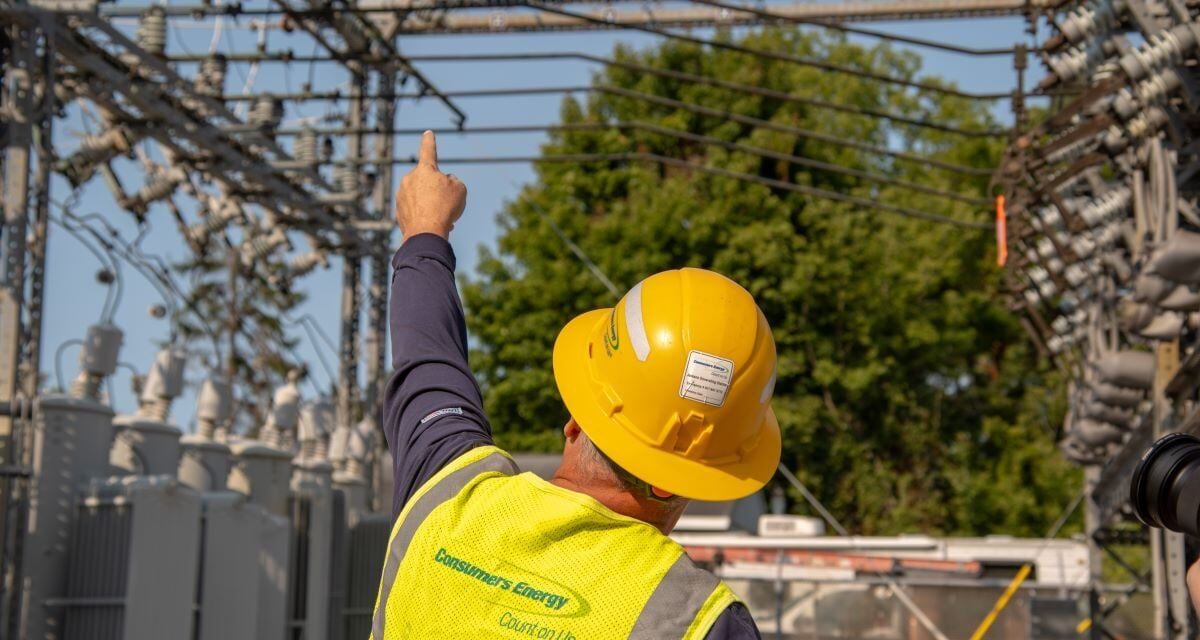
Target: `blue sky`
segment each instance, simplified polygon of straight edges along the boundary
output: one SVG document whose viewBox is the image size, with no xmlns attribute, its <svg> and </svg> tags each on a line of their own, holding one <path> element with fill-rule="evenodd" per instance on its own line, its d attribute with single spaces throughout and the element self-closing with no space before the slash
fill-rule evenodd
<svg viewBox="0 0 1200 640">
<path fill-rule="evenodd" d="M 54 387 L 56 349 L 66 341 L 80 337 L 99 316 L 106 292 L 93 278 L 99 264 L 74 238 L 52 225 L 48 258 L 42 369 Z M 496 235 L 495 215 L 533 174 L 529 165 L 470 165 L 443 165 L 464 180 L 469 190 L 467 211 L 452 237 L 461 273 L 473 271 L 480 246 L 492 246 Z M 399 43 L 406 54 L 467 53 L 533 51 L 578 51 L 606 56 L 617 41 L 648 47 L 660 39 L 653 35 L 617 32 L 406 37 Z M 597 66 L 576 61 L 497 63 L 425 63 L 419 67 L 440 89 L 585 85 Z M 144 279 L 126 265 L 124 294 L 114 320 L 126 333 L 121 359 L 144 372 L 169 329 L 166 321 L 152 318 L 146 309 L 161 300 Z M 870 28 L 976 47 L 1005 47 L 1026 39 L 1023 20 L 1016 17 L 966 20 L 868 24 Z M 955 81 L 964 89 L 981 92 L 1008 91 L 1016 84 L 1011 59 L 1004 57 L 973 57 L 921 49 L 926 71 Z M 472 125 L 549 124 L 557 120 L 561 95 L 458 100 Z M 440 156 L 535 155 L 546 138 L 541 134 L 485 135 L 440 137 Z M 342 265 L 335 259 L 329 269 L 318 271 L 298 284 L 310 297 L 299 313 L 311 314 L 336 341 Z M 175 262 L 189 255 L 167 210 L 159 205 L 149 212 L 151 227 L 141 247 Z M 133 216 L 119 209 L 98 178 L 79 193 L 78 214 L 98 212 L 130 239 L 138 233 Z M 450 127 L 449 112 L 434 100 L 401 103 L 396 125 L 401 128 Z M 252 88 L 258 90 L 298 89 L 310 72 L 306 63 L 289 69 L 273 63 L 259 68 Z M 212 36 L 211 26 L 187 22 L 169 33 L 169 51 L 207 52 Z M 309 363 L 315 384 L 323 388 L 329 383 L 314 346 L 298 326 L 291 330 L 301 341 L 296 353 Z M 61 149 L 73 149 L 83 128 L 78 110 L 72 109 L 67 119 L 56 121 L 55 138 Z M 220 51 L 253 50 L 256 34 L 244 28 L 229 28 L 220 40 Z M 129 387 L 130 371 L 121 369 L 113 383 L 117 411 L 130 412 L 137 407 Z M 330 88 L 345 80 L 345 74 L 332 64 L 315 67 L 315 89 Z M 270 49 L 293 47 L 299 55 L 311 52 L 308 39 L 268 32 Z M 174 406 L 173 419 L 187 431 L 192 423 L 191 390 Z M 140 187 L 142 178 L 136 165 L 126 160 L 118 170 L 128 192 Z M 63 350 L 62 375 L 68 380 L 77 373 L 77 347 Z M 320 103 L 300 112 L 288 111 L 284 123 L 324 114 L 327 105 Z M 400 136 L 396 143 L 401 154 L 415 152 L 416 136 Z M 237 92 L 244 81 L 243 75 L 231 68 L 226 91 Z M 64 179 L 55 178 L 54 197 L 61 202 L 70 194 Z M 996 114 L 1006 124 L 1010 119 L 1007 99 L 996 102 Z M 198 382 L 204 371 L 195 365 L 188 372 L 190 383 Z M 1031 86 L 1038 80 L 1038 62 L 1031 58 Z M 391 246 L 378 249 L 389 253 L 400 240 L 394 233 Z M 121 27 L 131 34 L 135 25 L 123 20 Z M 336 355 L 325 351 L 326 359 L 336 364 Z M 313 386 L 301 389 L 311 399 Z M 195 212 L 189 202 L 184 211 Z"/>
</svg>

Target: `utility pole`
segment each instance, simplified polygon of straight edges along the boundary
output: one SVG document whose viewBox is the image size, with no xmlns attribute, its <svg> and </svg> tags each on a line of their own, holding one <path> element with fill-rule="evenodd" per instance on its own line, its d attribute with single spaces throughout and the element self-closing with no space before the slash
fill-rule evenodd
<svg viewBox="0 0 1200 640">
<path fill-rule="evenodd" d="M 341 423 L 352 427 L 355 423 L 356 408 L 359 401 L 357 372 L 360 305 L 360 289 L 362 256 L 357 249 L 350 249 L 344 255 L 340 325 L 339 372 L 337 407 L 338 419 Z M 349 127 L 361 130 L 365 117 L 365 97 L 368 75 L 361 65 L 352 64 L 352 94 L 347 123 Z M 359 189 L 361 178 L 357 164 L 343 167 L 338 176 L 341 190 Z M 364 156 L 363 134 L 359 131 L 348 139 L 347 157 L 357 160 Z M 349 208 L 361 207 L 361 198 L 356 198 Z"/>
<path fill-rule="evenodd" d="M 392 235 L 391 230 L 375 234 L 370 255 L 370 283 L 367 290 L 368 300 L 366 383 L 364 403 L 364 416 L 373 423 L 376 442 L 384 442 L 382 431 L 383 391 L 387 374 L 387 328 L 390 242 Z M 375 157 L 387 160 L 377 164 L 372 203 L 375 213 L 381 221 L 388 221 L 392 218 L 394 166 L 390 160 L 394 157 L 394 131 L 396 108 L 396 100 L 391 98 L 396 86 L 396 72 L 393 67 L 379 75 L 376 106 Z M 369 473 L 373 505 L 378 511 L 390 507 L 390 492 L 382 485 L 380 464 L 382 446 L 372 452 Z"/>
<path fill-rule="evenodd" d="M 15 21 L 0 28 L 0 123 L 0 140 L 4 145 L 0 199 L 4 211 L 0 232 L 0 405 L 10 410 L 0 413 L 0 467 L 14 471 L 0 475 L 0 596 L 0 635 L 15 636 L 20 624 L 23 544 L 26 526 L 28 483 L 16 470 L 26 467 L 29 433 L 16 427 L 21 410 L 37 393 L 41 335 L 41 314 L 50 184 L 52 119 L 55 105 L 53 86 L 54 56 L 51 37 L 44 29 Z"/>
<path fill-rule="evenodd" d="M 18 23 L 6 28 L 7 54 L 4 59 L 3 90 L 3 119 L 5 123 L 5 148 L 3 194 L 3 227 L 0 231 L 0 404 L 9 405 L 21 390 L 21 355 L 27 259 L 26 238 L 30 213 L 31 146 L 36 118 L 34 107 L 36 54 L 33 45 L 35 36 L 34 31 Z M 12 417 L 0 416 L 0 464 L 12 463 Z"/>
</svg>

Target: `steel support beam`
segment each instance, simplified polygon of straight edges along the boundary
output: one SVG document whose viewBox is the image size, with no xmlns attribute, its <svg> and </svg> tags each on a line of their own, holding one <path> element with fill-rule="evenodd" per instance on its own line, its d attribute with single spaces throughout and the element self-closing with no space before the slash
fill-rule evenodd
<svg viewBox="0 0 1200 640">
<path fill-rule="evenodd" d="M 1103 525 L 1094 502 L 1090 500 L 1084 500 L 1084 523 L 1086 540 L 1088 547 L 1089 566 L 1088 595 L 1088 608 L 1091 624 L 1088 632 L 1090 640 L 1102 640 L 1102 622 L 1104 610 L 1100 586 L 1103 582 L 1102 567 L 1103 554 L 1101 546 L 1100 535 Z M 1091 466 L 1084 469 L 1085 496 L 1093 492 L 1099 477 L 1099 467 Z"/>
<path fill-rule="evenodd" d="M 362 253 L 355 251 L 344 252 L 339 343 L 339 372 L 337 406 L 339 423 L 354 427 L 360 401 L 358 386 L 358 347 L 361 299 L 360 283 L 361 279 Z M 365 122 L 368 78 L 366 70 L 354 65 L 352 71 L 352 96 L 348 117 L 348 126 L 360 130 Z M 348 187 L 357 189 L 358 181 L 361 177 L 359 167 L 342 167 L 335 174 L 335 181 L 345 192 Z M 347 157 L 361 160 L 365 153 L 363 133 L 355 133 L 348 138 Z M 362 198 L 356 198 L 353 207 L 357 207 Z"/>
<path fill-rule="evenodd" d="M 406 35 L 458 34 L 495 34 L 637 28 L 646 26 L 687 28 L 753 26 L 790 18 L 807 22 L 853 22 L 1018 16 L 1051 5 L 1050 0 L 953 0 L 900 0 L 829 3 L 797 3 L 765 5 L 774 17 L 768 19 L 748 13 L 713 7 L 685 7 L 629 9 L 606 8 L 585 12 L 594 20 L 536 12 L 499 10 L 486 14 L 474 14 L 463 12 L 426 14 L 418 11 L 408 14 L 395 33 Z M 372 10 L 374 19 L 382 19 L 380 10 Z"/>
<path fill-rule="evenodd" d="M 9 40 L 15 45 L 10 48 L 4 75 L 3 119 L 7 120 L 3 184 L 3 227 L 0 231 L 0 403 L 10 403 L 20 392 L 21 339 L 23 334 L 25 279 L 27 263 L 26 238 L 31 211 L 29 192 L 32 154 L 33 130 L 35 125 L 34 98 L 36 63 L 34 48 L 20 43 L 32 43 L 35 37 L 32 29 L 18 25 L 8 26 Z M 0 416 L 0 463 L 10 462 L 12 422 L 8 416 Z"/>
<path fill-rule="evenodd" d="M 395 167 L 391 160 L 395 154 L 393 130 L 395 126 L 397 100 L 390 98 L 378 98 L 375 104 L 375 157 L 389 160 L 375 165 L 376 175 L 372 197 L 373 212 L 389 229 L 375 233 L 374 250 L 369 256 L 370 280 L 367 290 L 366 382 L 363 415 L 375 425 L 374 436 L 379 443 L 383 443 L 383 393 L 387 377 L 387 337 L 388 287 L 390 280 L 391 226 Z M 382 485 L 382 448 L 378 447 L 372 453 L 368 476 L 371 480 L 371 499 L 376 510 L 385 511 L 391 507 L 391 492 Z M 396 73 L 383 72 L 379 78 L 378 93 L 385 97 L 395 92 Z"/>
<path fill-rule="evenodd" d="M 1185 576 L 1187 568 L 1184 553 L 1184 538 L 1182 534 L 1154 528 L 1150 533 L 1152 570 L 1151 580 L 1154 605 L 1154 627 L 1156 638 L 1182 640 L 1194 637 L 1193 631 L 1190 627 L 1191 616 Z M 1180 369 L 1179 342 L 1175 341 L 1160 343 L 1156 350 L 1157 368 L 1153 392 L 1154 416 L 1153 432 L 1155 439 L 1176 430 L 1178 419 L 1167 391 Z"/>
<path fill-rule="evenodd" d="M 54 111 L 52 26 L 46 21 L 12 22 L 0 27 L 3 71 L 0 75 L 0 120 L 4 123 L 3 193 L 3 224 L 0 228 L 0 405 L 26 407 L 37 391 L 40 354 L 42 297 L 52 155 L 51 146 L 51 124 Z M 23 573 L 21 564 L 28 502 L 28 482 L 26 477 L 10 476 L 0 482 L 0 636 L 17 637 L 21 623 Z M 10 411 L 0 416 L 0 467 L 24 468 L 31 434 L 18 426 L 25 418 Z"/>
</svg>

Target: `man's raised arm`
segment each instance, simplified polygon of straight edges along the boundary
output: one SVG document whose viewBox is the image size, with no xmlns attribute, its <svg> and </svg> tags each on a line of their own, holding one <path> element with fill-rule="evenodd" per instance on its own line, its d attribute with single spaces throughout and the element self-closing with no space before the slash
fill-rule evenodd
<svg viewBox="0 0 1200 640">
<path fill-rule="evenodd" d="M 455 258 L 447 237 L 465 208 L 466 187 L 457 177 L 441 173 L 437 165 L 436 141 L 432 132 L 423 134 L 418 164 L 401 182 L 396 199 L 396 217 L 405 241 L 394 256 L 390 306 L 390 324 L 394 372 L 385 395 L 384 428 L 394 465 L 395 483 L 392 515 L 397 515 L 414 492 L 443 466 L 471 448 L 491 443 L 490 427 L 484 415 L 480 391 L 468 364 L 465 320 L 454 281 Z"/>
</svg>

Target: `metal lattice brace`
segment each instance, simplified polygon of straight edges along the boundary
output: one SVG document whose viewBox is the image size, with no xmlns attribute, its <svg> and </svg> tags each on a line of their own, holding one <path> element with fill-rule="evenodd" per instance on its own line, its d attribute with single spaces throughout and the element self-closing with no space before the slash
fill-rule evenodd
<svg viewBox="0 0 1200 640">
<path fill-rule="evenodd" d="M 112 93 L 93 93 L 86 97 L 127 119 L 138 119 L 113 96 L 120 95 L 145 119 L 156 121 L 161 125 L 148 128 L 148 134 L 172 152 L 181 163 L 211 173 L 227 189 L 278 213 L 281 221 L 299 229 L 309 231 L 330 245 L 355 246 L 361 241 L 346 219 L 287 173 L 273 168 L 261 149 L 284 161 L 292 160 L 284 151 L 249 128 L 237 129 L 242 123 L 220 103 L 194 91 L 192 85 L 96 16 L 79 15 L 69 18 L 80 22 L 79 29 L 71 30 L 60 21 L 53 39 L 61 56 L 81 71 L 93 76 L 112 89 Z M 210 118 L 224 120 L 232 126 L 227 130 L 214 127 L 190 108 L 188 104 L 202 104 Z M 133 65 L 114 56 L 95 38 L 102 38 L 131 56 Z M 151 85 L 129 79 L 146 73 L 147 68 L 162 80 Z M 303 172 L 310 180 L 316 172 L 310 168 Z"/>
</svg>

